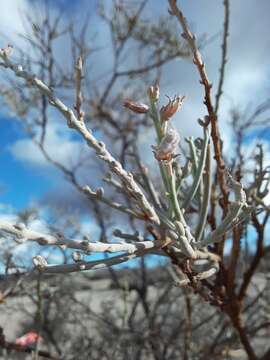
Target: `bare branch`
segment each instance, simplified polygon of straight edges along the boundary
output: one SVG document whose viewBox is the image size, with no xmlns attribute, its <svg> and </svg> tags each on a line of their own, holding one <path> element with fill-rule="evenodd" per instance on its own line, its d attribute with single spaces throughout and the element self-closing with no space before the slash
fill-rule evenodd
<svg viewBox="0 0 270 360">
<path fill-rule="evenodd" d="M 220 186 L 224 199 L 223 205 L 226 209 L 228 200 L 228 194 L 224 178 L 224 174 L 225 164 L 222 155 L 222 145 L 218 125 L 216 112 L 215 112 L 211 97 L 211 93 L 212 85 L 209 80 L 206 72 L 205 65 L 202 59 L 202 57 L 196 44 L 196 39 L 195 35 L 191 33 L 187 22 L 182 12 L 177 5 L 176 0 L 168 0 L 170 5 L 170 13 L 177 18 L 183 30 L 182 37 L 187 41 L 190 48 L 193 54 L 193 60 L 198 70 L 201 79 L 200 82 L 204 86 L 205 94 L 204 99 L 204 103 L 208 111 L 208 118 L 206 122 L 206 126 L 210 121 L 211 125 L 211 135 L 214 147 L 215 159 L 217 163 L 217 169 L 218 179 Z"/>
<path fill-rule="evenodd" d="M 225 0 L 223 1 L 224 7 L 224 23 L 223 40 L 221 48 L 222 48 L 222 55 L 220 71 L 220 75 L 217 93 L 216 95 L 215 112 L 218 115 L 218 111 L 221 97 L 223 92 L 222 90 L 224 82 L 225 69 L 227 61 L 227 46 L 229 34 L 229 23 L 230 9 L 230 5 L 229 0 Z"/>
<path fill-rule="evenodd" d="M 68 126 L 77 130 L 85 140 L 89 147 L 93 148 L 96 152 L 99 158 L 106 162 L 109 166 L 112 172 L 113 172 L 122 180 L 127 192 L 130 193 L 141 208 L 146 218 L 154 223 L 159 224 L 159 219 L 153 207 L 148 201 L 142 191 L 133 178 L 133 175 L 124 170 L 122 166 L 110 153 L 106 148 L 105 144 L 97 140 L 90 130 L 88 130 L 84 123 L 77 118 L 72 110 L 65 105 L 62 101 L 55 96 L 50 88 L 34 75 L 29 73 L 23 69 L 21 65 L 14 64 L 8 57 L 11 51 L 11 46 L 6 49 L 0 49 L 0 57 L 3 61 L 0 65 L 12 70 L 16 76 L 24 79 L 31 85 L 38 88 L 43 94 L 47 96 L 51 104 L 59 110 L 67 120 Z"/>
<path fill-rule="evenodd" d="M 27 228 L 22 224 L 13 225 L 6 221 L 0 220 L 0 231 L 7 233 L 16 237 L 20 242 L 31 241 L 37 242 L 40 245 L 46 245 L 59 246 L 68 248 L 73 249 L 80 250 L 87 253 L 98 252 L 109 253 L 122 252 L 126 252 L 132 254 L 138 251 L 148 250 L 149 249 L 158 248 L 159 243 L 152 241 L 139 241 L 131 243 L 115 243 L 89 242 L 85 240 L 73 240 L 63 236 L 46 234 L 32 230 Z"/>
</svg>

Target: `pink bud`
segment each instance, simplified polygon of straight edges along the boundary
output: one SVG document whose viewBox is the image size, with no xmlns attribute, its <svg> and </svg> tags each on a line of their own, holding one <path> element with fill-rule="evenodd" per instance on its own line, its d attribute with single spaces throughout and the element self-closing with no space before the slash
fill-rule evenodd
<svg viewBox="0 0 270 360">
<path fill-rule="evenodd" d="M 125 100 L 123 104 L 123 106 L 127 108 L 136 113 L 147 113 L 149 110 L 149 106 L 146 105 L 142 103 L 134 102 L 129 100 Z"/>
<path fill-rule="evenodd" d="M 16 339 L 16 344 L 19 345 L 23 346 L 27 346 L 35 344 L 38 340 L 42 340 L 42 339 L 36 332 L 32 331 L 30 331 L 21 337 Z"/>
<path fill-rule="evenodd" d="M 164 106 L 161 108 L 160 113 L 161 119 L 164 121 L 168 121 L 178 110 L 181 106 L 185 97 L 186 96 L 179 97 L 181 96 L 176 96 L 172 99 L 169 98 L 169 102 Z"/>
</svg>

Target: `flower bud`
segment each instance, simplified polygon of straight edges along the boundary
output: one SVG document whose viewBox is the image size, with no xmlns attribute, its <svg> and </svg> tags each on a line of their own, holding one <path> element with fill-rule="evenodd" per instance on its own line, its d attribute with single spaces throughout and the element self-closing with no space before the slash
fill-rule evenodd
<svg viewBox="0 0 270 360">
<path fill-rule="evenodd" d="M 72 254 L 72 257 L 75 262 L 79 262 L 83 260 L 83 255 L 82 253 L 78 251 L 74 251 Z"/>
<path fill-rule="evenodd" d="M 134 102 L 129 100 L 125 100 L 123 104 L 123 106 L 127 108 L 136 113 L 147 113 L 149 110 L 149 106 L 146 105 L 142 103 Z"/>
<path fill-rule="evenodd" d="M 38 255 L 34 257 L 33 258 L 33 262 L 34 266 L 41 270 L 42 269 L 46 267 L 48 265 L 46 260 L 42 256 Z"/>
<path fill-rule="evenodd" d="M 168 121 L 178 110 L 181 106 L 185 97 L 186 96 L 179 97 L 181 96 L 176 96 L 172 99 L 169 98 L 169 102 L 164 106 L 161 108 L 160 113 L 161 119 L 164 121 Z"/>
<path fill-rule="evenodd" d="M 13 50 L 13 46 L 9 44 L 8 45 L 6 48 L 1 48 L 0 51 L 2 56 L 6 58 L 10 56 Z"/>
<path fill-rule="evenodd" d="M 148 95 L 151 101 L 153 102 L 157 102 L 159 98 L 160 92 L 159 86 L 157 85 L 153 85 L 155 86 L 150 86 L 148 90 Z"/>
<path fill-rule="evenodd" d="M 180 139 L 180 137 L 178 133 L 175 129 L 172 128 L 168 130 L 166 134 L 162 139 L 158 147 L 153 147 L 154 153 L 155 156 L 158 161 L 171 161 L 174 156 L 176 152 Z"/>
</svg>

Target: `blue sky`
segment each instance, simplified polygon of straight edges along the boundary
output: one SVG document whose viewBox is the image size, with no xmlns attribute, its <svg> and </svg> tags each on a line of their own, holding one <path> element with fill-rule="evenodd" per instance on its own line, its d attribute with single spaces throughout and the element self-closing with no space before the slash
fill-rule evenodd
<svg viewBox="0 0 270 360">
<path fill-rule="evenodd" d="M 268 0 L 255 1 L 251 0 L 231 0 L 231 21 L 229 43 L 229 61 L 226 70 L 226 78 L 220 116 L 221 132 L 225 140 L 225 151 L 229 151 L 232 144 L 233 135 L 228 127 L 229 111 L 232 105 L 244 110 L 248 103 L 251 107 L 269 98 L 270 88 L 269 84 L 270 76 L 269 63 L 270 53 L 269 22 L 270 4 Z M 2 169 L 0 179 L 0 202 L 3 213 L 7 207 L 12 208 L 15 212 L 37 203 L 49 194 L 53 195 L 66 186 L 62 176 L 43 160 L 38 151 L 21 129 L 18 121 L 8 118 L 6 109 L 2 107 L 0 114 L 0 137 L 1 141 L 0 156 L 0 168 Z M 172 96 L 177 93 L 185 94 L 187 99 L 180 114 L 176 118 L 175 123 L 182 135 L 199 135 L 199 128 L 196 124 L 197 118 L 205 114 L 205 110 L 202 104 L 202 89 L 198 81 L 198 76 L 191 62 L 181 60 L 177 60 L 165 66 L 161 83 L 162 95 L 168 94 Z M 203 49 L 203 55 L 206 62 L 208 74 L 214 85 L 215 92 L 218 75 L 218 70 L 220 62 L 220 45 L 223 20 L 223 1 L 203 0 L 185 0 L 181 2 L 183 10 L 190 22 L 193 30 L 199 35 L 206 34 L 210 37 L 215 35 L 215 39 Z M 105 52 L 96 58 L 96 72 L 103 70 L 111 67 L 108 33 L 101 22 L 95 17 L 96 5 L 96 0 L 80 0 L 76 1 L 62 0 L 50 1 L 52 8 L 63 8 L 63 22 L 73 17 L 80 20 L 88 11 L 92 19 L 91 31 L 96 34 L 96 42 L 102 46 L 107 46 Z M 15 33 L 22 31 L 21 17 L 22 9 L 31 13 L 35 5 L 44 3 L 40 0 L 14 0 L 10 2 L 0 0 L 0 34 L 5 34 L 13 44 L 20 41 Z M 62 123 L 62 119 L 57 118 L 50 128 L 48 147 L 52 149 L 59 161 L 72 161 L 72 156 L 78 156 L 83 150 L 77 137 Z M 144 16 L 154 20 L 159 15 L 167 15 L 167 3 L 163 0 L 158 1 L 149 0 Z M 252 142 L 258 137 L 267 144 L 270 139 L 270 131 L 248 133 L 246 139 L 247 143 Z M 65 61 L 65 44 L 59 44 L 59 55 Z M 0 46 L 5 47 L 5 38 L 0 39 Z M 1 69 L 0 80 L 3 75 L 3 69 Z M 146 148 L 150 155 L 152 149 Z M 70 159 L 64 159 L 68 153 Z"/>
<path fill-rule="evenodd" d="M 1 124 L 1 140 L 0 161 L 0 165 L 3 170 L 1 173 L 1 203 L 19 210 L 24 208 L 30 203 L 34 202 L 47 191 L 51 185 L 49 180 L 41 169 L 34 168 L 30 165 L 25 164 L 12 155 L 9 149 L 10 144 L 26 137 L 20 128 L 19 123 L 13 120 L 2 117 L 0 118 Z"/>
<path fill-rule="evenodd" d="M 224 136 L 231 137 L 225 125 L 229 107 L 233 105 L 243 107 L 248 103 L 255 104 L 269 97 L 269 72 L 267 59 L 270 51 L 269 37 L 267 35 L 269 2 L 265 0 L 255 6 L 253 0 L 241 1 L 231 3 L 231 20 L 229 44 L 229 61 L 226 73 L 225 91 L 222 106 L 221 121 L 224 121 Z M 16 210 L 25 207 L 37 200 L 59 181 L 59 177 L 53 178 L 50 171 L 36 163 L 11 151 L 12 146 L 26 137 L 17 122 L 6 118 L 5 112 L 0 111 L 1 139 L 0 166 L 5 169 L 1 176 L 1 202 L 13 206 Z M 217 79 L 220 55 L 217 51 L 220 45 L 220 32 L 222 28 L 222 16 L 223 12 L 222 1 L 198 0 L 200 1 L 182 1 L 182 7 L 194 30 L 199 34 L 206 33 L 210 36 L 219 34 L 216 39 L 204 49 L 204 54 L 210 79 Z M 196 118 L 204 111 L 201 102 L 202 94 L 197 75 L 190 63 L 183 61 L 177 61 L 166 66 L 162 80 L 164 92 L 171 94 L 174 89 L 178 88 L 187 95 L 188 100 L 185 105 L 183 117 Z M 65 9 L 64 15 L 67 19 L 75 14 L 79 16 L 89 11 L 93 17 L 96 10 L 96 1 L 78 1 L 59 0 L 50 2 L 51 6 Z M 164 1 L 150 1 L 145 10 L 146 17 L 151 13 L 153 17 L 164 13 L 167 6 Z M 2 16 L 5 17 L 0 32 L 7 30 L 7 34 L 11 39 L 15 38 L 16 31 L 22 31 L 19 21 L 8 27 L 4 26 L 8 21 L 8 6 Z M 14 0 L 10 6 L 10 11 L 25 8 L 29 9 L 33 8 L 33 4 L 42 4 L 41 0 Z M 259 132 L 247 135 L 247 140 L 252 139 L 258 134 L 265 141 L 269 140 L 269 132 Z M 192 132 L 192 122 L 181 123 L 184 132 Z M 101 24 L 94 22 L 98 30 L 102 30 Z M 255 17 L 261 21 L 251 22 Z M 0 3 L 0 8 L 4 6 L 3 0 Z M 20 16 L 20 10 L 15 18 Z M 15 190 L 20 188 L 20 194 Z M 193 126 L 196 133 L 197 128 Z"/>
<path fill-rule="evenodd" d="M 226 73 L 227 77 L 222 108 L 221 120 L 225 123 L 229 107 L 233 105 L 243 107 L 250 102 L 254 104 L 269 97 L 269 73 L 268 62 L 270 50 L 269 37 L 266 36 L 268 27 L 269 2 L 265 0 L 255 4 L 253 0 L 243 0 L 231 3 L 231 20 L 229 44 L 229 61 Z M 24 158 L 19 154 L 14 154 L 10 150 L 14 144 L 25 137 L 17 122 L 7 119 L 0 111 L 1 139 L 0 166 L 5 169 L 1 176 L 1 202 L 12 205 L 15 209 L 25 207 L 42 196 L 54 185 L 55 181 L 59 181 L 59 177 L 53 178 L 50 171 L 28 158 Z M 189 133 L 193 130 L 191 124 L 200 114 L 204 112 L 201 99 L 202 91 L 198 82 L 198 77 L 191 64 L 184 61 L 177 61 L 166 66 L 162 80 L 163 86 L 163 92 L 171 95 L 175 88 L 187 95 L 187 101 L 183 109 L 183 118 L 189 117 L 185 124 L 181 124 L 183 131 Z M 222 1 L 196 0 L 198 1 L 182 1 L 182 7 L 194 30 L 199 34 L 206 33 L 210 36 L 221 33 L 222 27 L 222 16 L 223 12 Z M 59 0 L 50 2 L 51 6 L 65 9 L 64 16 L 68 18 L 75 13 L 77 17 L 89 11 L 93 18 L 96 7 L 96 1 L 78 1 Z M 220 40 L 220 35 L 204 50 L 204 54 L 210 79 L 217 79 L 220 56 L 219 52 Z M 147 17 L 151 12 L 153 17 L 164 14 L 167 6 L 165 1 L 150 1 L 145 11 Z M 30 9 L 35 4 L 43 3 L 41 1 L 13 0 L 10 10 L 25 8 Z M 12 29 L 7 27 L 8 37 L 15 37 L 16 30 L 21 31 L 21 25 L 14 23 Z M 265 141 L 269 139 L 269 132 L 259 133 Z M 8 21 L 8 9 L 5 9 L 5 20 L 3 24 Z M 102 25 L 94 22 L 100 32 Z M 0 8 L 4 7 L 4 1 L 0 0 Z M 3 33 L 6 27 L 2 25 L 0 32 Z M 253 138 L 255 134 L 249 134 L 248 139 Z M 225 136 L 230 137 L 229 133 L 224 130 Z M 261 21 L 252 21 L 255 17 Z M 19 188 L 21 192 L 15 190 Z M 197 131 L 196 125 L 194 131 Z"/>
</svg>

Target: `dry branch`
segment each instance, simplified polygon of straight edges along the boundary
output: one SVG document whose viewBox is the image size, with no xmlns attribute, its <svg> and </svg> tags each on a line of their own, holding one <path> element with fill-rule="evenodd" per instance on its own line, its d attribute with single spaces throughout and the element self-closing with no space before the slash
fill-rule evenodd
<svg viewBox="0 0 270 360">
<path fill-rule="evenodd" d="M 63 115 L 66 118 L 68 126 L 77 130 L 85 140 L 89 147 L 90 147 L 96 151 L 98 157 L 108 164 L 111 171 L 119 177 L 125 186 L 126 190 L 134 199 L 141 208 L 143 213 L 145 214 L 145 218 L 154 223 L 159 224 L 159 219 L 152 205 L 149 203 L 144 194 L 134 179 L 132 173 L 128 173 L 122 166 L 110 153 L 103 142 L 98 141 L 89 129 L 87 129 L 86 125 L 75 116 L 74 112 L 63 103 L 60 99 L 56 97 L 51 89 L 44 83 L 34 75 L 29 73 L 23 69 L 21 65 L 14 64 L 9 58 L 12 49 L 10 46 L 5 49 L 0 49 L 0 57 L 3 62 L 0 65 L 7 68 L 11 69 L 17 77 L 23 78 L 29 84 L 39 89 L 49 100 L 52 106 L 58 109 Z"/>
</svg>

